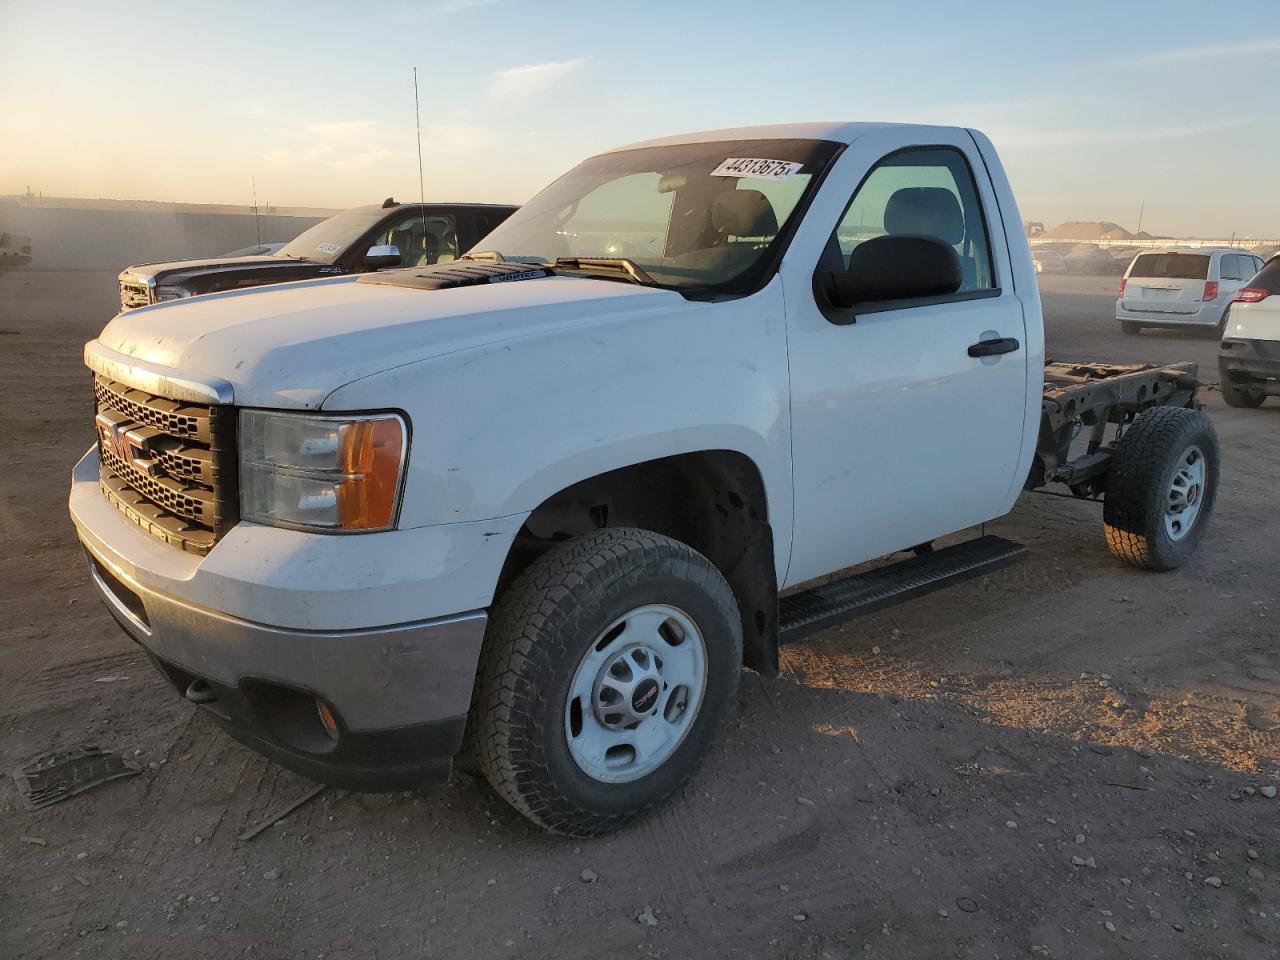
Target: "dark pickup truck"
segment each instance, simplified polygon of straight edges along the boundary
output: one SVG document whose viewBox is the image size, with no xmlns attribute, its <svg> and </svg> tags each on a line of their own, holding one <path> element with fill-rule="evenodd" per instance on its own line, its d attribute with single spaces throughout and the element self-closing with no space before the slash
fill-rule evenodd
<svg viewBox="0 0 1280 960">
<path fill-rule="evenodd" d="M 220 291 L 313 278 L 324 275 L 356 273 L 388 267 L 421 266 L 454 260 L 515 212 L 516 206 L 472 203 L 434 204 L 399 204 L 390 198 L 382 204 L 357 207 L 318 223 L 271 255 L 158 262 L 131 266 L 118 274 L 121 310 Z"/>
</svg>

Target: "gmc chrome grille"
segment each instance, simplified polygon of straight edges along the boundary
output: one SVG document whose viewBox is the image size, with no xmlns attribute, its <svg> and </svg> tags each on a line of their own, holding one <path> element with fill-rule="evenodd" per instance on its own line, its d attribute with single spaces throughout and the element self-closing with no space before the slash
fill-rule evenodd
<svg viewBox="0 0 1280 960">
<path fill-rule="evenodd" d="M 102 488 L 109 501 L 150 534 L 190 552 L 205 554 L 238 519 L 234 445 L 235 410 L 230 407 L 202 405 L 169 400 L 99 376 L 95 376 L 95 406 Z"/>
<path fill-rule="evenodd" d="M 125 310 L 151 304 L 151 290 L 145 283 L 126 281 L 120 283 L 120 300 L 121 308 Z"/>
</svg>

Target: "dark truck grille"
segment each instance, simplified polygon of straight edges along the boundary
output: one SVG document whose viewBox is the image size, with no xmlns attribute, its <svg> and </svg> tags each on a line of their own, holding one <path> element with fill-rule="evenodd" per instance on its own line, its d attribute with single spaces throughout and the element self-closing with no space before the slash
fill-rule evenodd
<svg viewBox="0 0 1280 960">
<path fill-rule="evenodd" d="M 151 290 L 145 283 L 126 281 L 120 283 L 120 300 L 121 308 L 125 310 L 151 304 Z"/>
<path fill-rule="evenodd" d="M 190 552 L 205 554 L 238 519 L 234 433 L 235 409 L 174 401 L 126 386 L 99 375 L 95 377 L 95 408 L 101 466 L 101 486 L 108 500 L 150 534 Z"/>
</svg>

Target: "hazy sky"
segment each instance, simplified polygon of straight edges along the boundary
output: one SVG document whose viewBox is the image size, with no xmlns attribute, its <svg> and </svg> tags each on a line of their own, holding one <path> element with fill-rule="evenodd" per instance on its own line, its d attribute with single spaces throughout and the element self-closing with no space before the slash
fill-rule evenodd
<svg viewBox="0 0 1280 960">
<path fill-rule="evenodd" d="M 1274 183 L 1280 136 L 1274 103 L 1280 32 L 1273 3 L 1215 6 L 1197 2 L 852 2 L 581 2 L 470 0 L 278 3 L 0 1 L 0 195 L 31 189 L 53 195 L 248 203 L 254 176 L 259 198 L 277 205 L 345 206 L 418 195 L 411 67 L 419 66 L 426 195 L 436 199 L 522 201 L 581 157 L 623 143 L 681 131 L 758 123 L 833 119 L 937 122 L 979 127 L 1000 147 L 1026 218 L 1046 221 L 1107 218 L 1132 229 L 1145 199 L 1144 229 L 1174 234 L 1280 236 L 1280 193 Z"/>
</svg>

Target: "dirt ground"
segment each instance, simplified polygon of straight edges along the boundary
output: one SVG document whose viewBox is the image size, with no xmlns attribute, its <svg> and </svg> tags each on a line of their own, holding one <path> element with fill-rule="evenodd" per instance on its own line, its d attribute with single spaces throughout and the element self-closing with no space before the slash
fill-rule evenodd
<svg viewBox="0 0 1280 960">
<path fill-rule="evenodd" d="M 360 795 L 331 790 L 250 842 L 237 835 L 310 786 L 229 740 L 167 687 L 92 595 L 64 504 L 69 468 L 91 441 L 89 381 L 80 348 L 112 313 L 114 289 L 110 273 L 0 273 L 0 711 L 0 770 L 46 750 L 93 742 L 141 761 L 145 772 L 36 813 L 25 812 L 6 773 L 0 787 L 0 958 L 591 958 L 1268 957 L 1280 956 L 1280 803 L 1258 790 L 1280 782 L 1280 518 L 1274 507 L 1280 472 L 1280 402 L 1231 411 L 1212 388 L 1202 396 L 1223 440 L 1223 477 L 1214 524 L 1196 559 L 1174 575 L 1140 574 L 1108 557 L 1095 505 L 1032 495 L 990 530 L 1033 546 L 1027 563 L 834 630 L 785 652 L 779 679 L 744 674 L 736 719 L 691 785 L 653 818 L 608 838 L 580 842 L 541 834 L 467 776 L 429 794 Z M 1217 381 L 1213 341 L 1160 333 L 1122 337 L 1110 315 L 1115 280 L 1051 276 L 1044 281 L 1050 354 L 1057 359 L 1201 360 L 1206 382 Z"/>
</svg>

